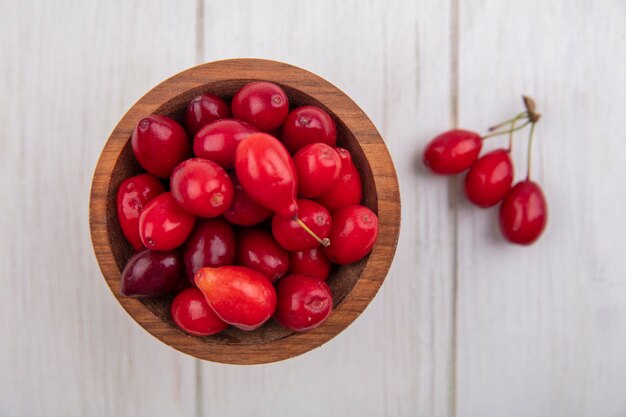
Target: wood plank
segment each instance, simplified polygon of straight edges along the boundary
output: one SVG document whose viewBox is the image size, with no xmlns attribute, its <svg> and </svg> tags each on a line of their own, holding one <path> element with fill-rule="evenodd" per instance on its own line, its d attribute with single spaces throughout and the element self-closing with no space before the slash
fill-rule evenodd
<svg viewBox="0 0 626 417">
<path fill-rule="evenodd" d="M 623 122 L 626 109 L 626 11 L 622 1 L 589 2 L 582 0 L 551 2 L 538 1 L 506 2 L 495 0 L 462 0 L 460 14 L 460 91 L 459 114 L 461 126 L 478 129 L 518 112 L 521 93 L 533 94 L 544 117 L 537 129 L 533 176 L 544 188 L 549 204 L 550 216 L 546 233 L 534 246 L 526 248 L 504 244 L 497 229 L 497 210 L 480 210 L 463 201 L 459 213 L 459 268 L 457 416 L 620 416 L 626 414 L 626 398 L 623 387 L 626 383 L 626 258 L 621 255 L 626 224 L 622 219 L 626 190 L 619 182 L 626 174 L 623 153 Z M 525 176 L 525 137 L 519 136 L 514 155 L 518 179 Z M 506 145 L 496 140 L 489 147 Z"/>
<path fill-rule="evenodd" d="M 404 211 L 400 242 L 391 274 L 374 302 L 353 325 L 331 342 L 314 351 L 288 361 L 260 367 L 232 367 L 202 363 L 202 410 L 208 414 L 237 416 L 250 415 L 333 415 L 352 416 L 375 415 L 450 416 L 451 390 L 453 262 L 451 237 L 453 233 L 446 182 L 415 173 L 415 145 L 450 123 L 449 9 L 446 3 L 436 1 L 383 3 L 378 1 L 316 2 L 293 2 L 282 0 L 255 2 L 235 1 L 224 3 L 205 2 L 204 58 L 208 61 L 235 56 L 260 57 L 285 61 L 308 69 L 328 79 L 349 95 L 366 111 L 382 133 L 393 156 L 400 181 Z M 232 38 L 224 41 L 224 34 L 231 34 Z"/>
<path fill-rule="evenodd" d="M 119 415 L 195 415 L 195 362 L 154 340 L 125 314 L 108 289 L 95 262 L 88 233 L 87 214 L 89 187 L 96 160 L 107 136 L 124 111 L 149 88 L 171 74 L 195 63 L 195 4 L 145 1 L 109 2 L 51 1 L 0 3 L 0 79 L 5 99 L 0 100 L 0 186 L 4 192 L 0 204 L 0 266 L 0 326 L 5 337 L 0 346 L 0 410 L 7 415 Z"/>
</svg>

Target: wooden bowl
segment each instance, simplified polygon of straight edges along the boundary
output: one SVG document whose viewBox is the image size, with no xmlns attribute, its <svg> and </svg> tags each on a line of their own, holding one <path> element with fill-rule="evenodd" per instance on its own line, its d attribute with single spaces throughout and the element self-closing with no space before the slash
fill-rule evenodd
<svg viewBox="0 0 626 417">
<path fill-rule="evenodd" d="M 293 357 L 320 346 L 342 331 L 357 318 L 377 293 L 386 276 L 396 249 L 400 223 L 400 203 L 397 179 L 392 161 L 380 134 L 362 110 L 345 94 L 327 81 L 307 71 L 284 63 L 255 59 L 233 59 L 204 64 L 184 71 L 166 80 L 147 93 L 124 115 L 111 134 L 99 158 L 92 184 L 90 206 L 90 225 L 93 247 L 104 277 L 115 297 L 136 322 L 161 341 L 180 351 L 205 360 L 235 364 L 255 364 L 273 362 Z M 292 108 L 301 105 L 314 105 L 325 109 L 335 118 L 338 131 L 338 145 L 349 149 L 362 177 L 364 195 L 363 204 L 379 215 L 379 236 L 371 254 L 357 263 L 334 269 L 328 281 L 332 291 L 335 307 L 327 321 L 316 329 L 303 333 L 290 333 L 272 320 L 252 333 L 230 328 L 218 335 L 207 337 L 189 336 L 176 327 L 170 318 L 169 309 L 173 296 L 142 300 L 124 297 L 120 292 L 121 271 L 133 250 L 123 235 L 116 214 L 116 191 L 122 180 L 141 171 L 130 146 L 130 137 L 135 126 L 141 118 L 153 114 L 167 115 L 180 121 L 188 102 L 199 93 L 210 92 L 229 100 L 241 86 L 256 80 L 271 81 L 281 86 L 287 93 Z"/>
</svg>

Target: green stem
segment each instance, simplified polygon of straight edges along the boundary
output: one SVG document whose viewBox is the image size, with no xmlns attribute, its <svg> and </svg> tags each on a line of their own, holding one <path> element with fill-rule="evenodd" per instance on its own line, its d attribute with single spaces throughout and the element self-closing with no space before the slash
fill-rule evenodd
<svg viewBox="0 0 626 417">
<path fill-rule="evenodd" d="M 491 132 L 503 126 L 513 123 L 517 122 L 520 119 L 524 117 L 528 116 L 528 112 L 522 112 L 513 118 L 500 123 L 496 125 L 492 126 L 488 128 L 488 131 Z"/>
<path fill-rule="evenodd" d="M 525 123 L 513 129 L 510 129 L 502 131 L 498 131 L 490 133 L 486 135 L 482 136 L 482 139 L 485 139 L 505 134 L 511 134 L 522 129 L 531 123 L 530 121 L 526 121 Z"/>
<path fill-rule="evenodd" d="M 529 135 L 528 143 L 527 168 L 527 176 L 526 180 L 530 180 L 531 168 L 531 156 L 532 146 L 534 134 L 536 123 L 532 121 L 531 129 Z"/>
</svg>

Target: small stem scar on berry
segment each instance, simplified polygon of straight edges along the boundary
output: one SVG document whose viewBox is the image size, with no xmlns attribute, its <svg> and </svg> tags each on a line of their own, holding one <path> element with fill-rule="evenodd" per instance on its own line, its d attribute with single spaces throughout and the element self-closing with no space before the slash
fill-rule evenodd
<svg viewBox="0 0 626 417">
<path fill-rule="evenodd" d="M 531 157 L 532 145 L 536 123 L 534 121 L 531 126 L 531 130 L 530 130 L 528 142 L 527 169 L 527 178 L 525 179 L 529 180 L 530 179 L 531 169 Z"/>
<path fill-rule="evenodd" d="M 326 238 L 322 239 L 316 234 L 301 220 L 296 216 L 294 219 L 306 232 L 314 238 L 317 242 L 325 247 L 327 247 L 331 245 L 330 239 Z"/>
</svg>

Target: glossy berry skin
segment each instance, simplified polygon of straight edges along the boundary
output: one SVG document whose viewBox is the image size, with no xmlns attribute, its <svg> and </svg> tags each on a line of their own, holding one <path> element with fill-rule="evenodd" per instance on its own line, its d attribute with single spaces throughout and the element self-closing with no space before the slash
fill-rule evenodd
<svg viewBox="0 0 626 417">
<path fill-rule="evenodd" d="M 234 117 L 244 121 L 256 127 L 262 131 L 267 132 L 277 128 L 284 122 L 289 110 L 289 101 L 287 96 L 283 89 L 274 83 L 266 82 L 252 82 L 241 88 L 234 96 L 231 104 Z"/>
<path fill-rule="evenodd" d="M 499 218 L 500 216 L 500 228 L 503 235 L 509 242 L 524 245 L 529 245 L 536 241 L 540 236 L 545 228 L 547 222 L 548 212 L 546 199 L 539 185 L 532 181 L 526 180 L 518 183 L 511 189 L 504 199 L 500 207 Z"/>
<path fill-rule="evenodd" d="M 510 157 L 509 152 L 503 149 L 499 149 L 488 153 L 479 158 L 472 166 L 465 177 L 465 196 L 473 203 L 484 208 L 493 206 L 502 200 L 511 188 L 514 174 L 513 164 Z"/>
<path fill-rule="evenodd" d="M 253 269 L 265 275 L 270 281 L 275 282 L 284 275 L 286 274 L 289 266 L 289 256 L 288 252 L 278 245 L 270 233 L 258 228 L 246 228 L 237 232 L 237 249 L 236 264 Z"/>
<path fill-rule="evenodd" d="M 339 175 L 341 170 L 341 160 L 335 149 L 323 143 L 315 143 L 304 147 L 297 152 L 294 157 L 294 163 L 298 180 L 298 193 L 305 198 L 313 198 L 319 196 L 330 188 Z"/>
<path fill-rule="evenodd" d="M 229 326 L 223 321 L 211 310 L 201 291 L 196 288 L 187 288 L 182 291 L 173 299 L 170 310 L 171 316 L 176 325 L 184 331 L 189 334 L 197 336 L 207 336 L 219 333 Z"/>
<path fill-rule="evenodd" d="M 360 175 L 356 167 L 348 150 L 341 148 L 335 148 L 337 153 L 340 157 L 341 161 L 341 169 L 338 177 L 329 188 L 315 200 L 321 204 L 332 213 L 342 208 L 360 204 L 362 197 L 362 185 Z"/>
<path fill-rule="evenodd" d="M 428 145 L 424 151 L 423 160 L 425 165 L 434 173 L 446 175 L 451 174 L 456 174 L 464 171 L 472 165 L 479 155 L 482 145 L 482 137 L 477 133 L 465 130 L 455 129 L 443 133 L 433 139 Z"/>
<path fill-rule="evenodd" d="M 324 248 L 325 254 L 331 262 L 343 265 L 349 264 L 357 261 L 363 258 L 371 251 L 378 236 L 378 219 L 375 213 L 368 208 L 363 206 L 353 206 L 339 210 L 333 214 L 333 226 L 329 237 L 332 243 L 329 247 Z"/>
<path fill-rule="evenodd" d="M 241 185 L 235 174 L 231 173 L 230 177 L 233 184 L 234 192 L 233 200 L 230 206 L 223 215 L 226 220 L 236 225 L 243 226 L 253 226 L 266 220 L 272 216 L 273 212 L 257 203 L 248 196 Z"/>
<path fill-rule="evenodd" d="M 272 219 L 272 233 L 277 242 L 285 249 L 289 251 L 306 251 L 316 247 L 320 244 L 310 235 L 292 218 L 288 218 L 284 217 L 279 214 L 275 214 Z M 318 236 L 322 239 L 328 237 L 331 229 L 332 221 L 330 214 L 323 206 L 311 200 L 303 199 L 297 200 L 299 211 L 299 219 L 304 223 Z"/>
<path fill-rule="evenodd" d="M 195 217 L 188 213 L 178 206 L 170 192 L 165 192 L 154 199 L 145 207 L 140 216 L 139 225 L 140 236 L 143 243 L 147 248 L 157 251 L 170 251 L 180 246 L 187 238 L 193 229 L 195 222 Z"/>
<path fill-rule="evenodd" d="M 126 296 L 140 298 L 158 296 L 164 295 L 178 288 L 184 276 L 183 263 L 180 254 L 174 251 L 162 252 L 158 252 L 147 249 L 143 250 L 134 254 L 127 263 L 122 273 L 121 280 L 121 293 Z"/>
<path fill-rule="evenodd" d="M 274 313 L 276 306 L 276 292 L 270 280 L 259 272 L 252 269 L 238 266 L 225 266 L 217 268 L 204 267 L 195 276 L 196 286 L 201 290 L 207 302 L 213 311 L 224 321 L 242 330 L 253 330 L 263 325 Z"/>
<path fill-rule="evenodd" d="M 324 281 L 328 280 L 332 264 L 325 255 L 321 247 L 318 247 L 307 251 L 293 252 L 289 253 L 289 268 L 288 272 L 291 274 L 301 273 L 308 274 Z"/>
<path fill-rule="evenodd" d="M 231 117 L 231 111 L 229 105 L 221 98 L 211 94 L 201 94 L 190 101 L 186 110 L 185 117 L 185 126 L 192 137 L 203 127 L 216 120 Z"/>
<path fill-rule="evenodd" d="M 289 113 L 282 127 L 282 138 L 283 142 L 289 151 L 293 154 L 305 146 L 315 143 L 323 143 L 332 147 L 336 146 L 336 140 L 337 132 L 335 123 L 329 114 L 321 108 L 313 106 L 303 106 L 295 109 Z"/>
<path fill-rule="evenodd" d="M 293 160 L 283 145 L 276 138 L 264 133 L 256 133 L 241 141 L 237 149 L 235 162 L 236 174 L 244 190 L 257 203 L 283 216 L 291 218 L 297 215 L 298 207 L 296 203 L 297 181 Z"/>
<path fill-rule="evenodd" d="M 165 116 L 151 115 L 140 120 L 132 135 L 131 144 L 136 159 L 145 170 L 154 175 L 161 178 L 165 178 L 169 177 L 175 167 L 191 154 L 191 147 L 184 129 L 174 120 Z"/>
<path fill-rule="evenodd" d="M 150 174 L 142 174 L 125 179 L 119 186 L 116 199 L 117 213 L 119 222 L 123 233 L 135 250 L 144 247 L 139 234 L 139 216 L 144 207 L 154 198 L 165 191 L 164 187 L 157 177 Z"/>
<path fill-rule="evenodd" d="M 230 119 L 222 119 L 210 123 L 201 128 L 196 134 L 194 138 L 193 149 L 194 154 L 199 158 L 208 159 L 218 164 L 227 170 L 234 169 L 235 154 L 239 142 L 259 130 L 254 127 L 241 121 Z"/>
<path fill-rule="evenodd" d="M 205 219 L 197 222 L 194 229 L 185 243 L 183 257 L 187 276 L 192 283 L 195 275 L 200 268 L 208 266 L 211 267 L 216 267 L 233 264 L 236 253 L 236 244 L 235 235 L 231 225 L 222 219 Z"/>
<path fill-rule="evenodd" d="M 219 216 L 227 210 L 232 201 L 234 192 L 231 180 L 224 169 L 213 161 L 197 158 L 191 158 L 178 165 L 173 172 L 170 181 L 171 192 L 178 205 L 189 213 L 201 217 L 210 218 Z"/>
<path fill-rule="evenodd" d="M 293 274 L 285 277 L 278 283 L 277 288 L 278 301 L 274 318 L 280 325 L 289 330 L 299 332 L 310 330 L 319 326 L 329 317 L 333 307 L 333 303 L 331 291 L 328 285 L 323 281 L 317 278 L 307 274 Z"/>
</svg>

